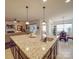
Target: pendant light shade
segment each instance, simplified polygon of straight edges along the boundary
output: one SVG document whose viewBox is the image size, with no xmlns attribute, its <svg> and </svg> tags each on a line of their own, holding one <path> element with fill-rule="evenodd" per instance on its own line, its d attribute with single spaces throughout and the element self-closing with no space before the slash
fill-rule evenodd
<svg viewBox="0 0 79 59">
<path fill-rule="evenodd" d="M 65 3 L 68 3 L 72 0 L 65 0 Z"/>
<path fill-rule="evenodd" d="M 30 22 L 26 21 L 26 25 L 29 25 L 29 23 Z"/>
<path fill-rule="evenodd" d="M 17 23 L 16 19 L 14 19 L 14 23 Z"/>
<path fill-rule="evenodd" d="M 44 21 L 41 23 L 44 25 L 47 23 Z"/>
<path fill-rule="evenodd" d="M 28 6 L 26 6 L 27 12 L 27 16 L 26 25 L 29 25 L 28 16 Z"/>
<path fill-rule="evenodd" d="M 43 0 L 43 2 L 46 2 L 48 0 Z"/>
</svg>

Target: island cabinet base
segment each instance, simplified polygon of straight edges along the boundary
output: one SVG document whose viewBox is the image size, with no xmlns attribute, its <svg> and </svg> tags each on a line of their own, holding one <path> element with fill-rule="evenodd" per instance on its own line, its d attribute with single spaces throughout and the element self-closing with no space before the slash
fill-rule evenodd
<svg viewBox="0 0 79 59">
<path fill-rule="evenodd" d="M 48 51 L 44 57 L 42 58 L 45 59 L 56 59 L 57 53 L 57 41 Z"/>
<path fill-rule="evenodd" d="M 48 51 L 43 57 L 42 59 L 56 59 L 57 53 L 57 41 Z M 22 52 L 20 48 L 16 45 L 17 46 L 15 46 L 11 48 L 14 58 L 15 59 L 31 59 L 29 58 Z M 39 59 L 39 58 L 38 57 L 38 59 Z"/>
<path fill-rule="evenodd" d="M 26 56 L 25 55 L 18 47 L 19 46 L 14 46 L 16 47 L 12 47 L 11 50 L 13 54 L 14 58 L 15 59 L 30 59 Z"/>
</svg>

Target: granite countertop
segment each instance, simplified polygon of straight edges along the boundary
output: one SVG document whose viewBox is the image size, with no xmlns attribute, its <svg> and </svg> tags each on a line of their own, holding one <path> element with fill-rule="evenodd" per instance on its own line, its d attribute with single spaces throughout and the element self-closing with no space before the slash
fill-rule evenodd
<svg viewBox="0 0 79 59">
<path fill-rule="evenodd" d="M 42 38 L 39 36 L 38 36 L 35 38 L 30 38 L 29 35 L 18 35 L 14 36 L 10 36 L 11 38 L 15 43 L 23 52 L 25 55 L 31 59 L 42 59 L 43 57 L 52 46 L 56 41 L 57 40 L 55 36 L 54 39 L 54 40 L 46 42 L 42 42 L 40 39 Z"/>
</svg>

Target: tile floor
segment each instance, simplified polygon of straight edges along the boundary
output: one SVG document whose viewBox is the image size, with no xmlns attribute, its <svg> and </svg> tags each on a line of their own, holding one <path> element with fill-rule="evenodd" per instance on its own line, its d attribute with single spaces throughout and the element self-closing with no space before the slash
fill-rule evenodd
<svg viewBox="0 0 79 59">
<path fill-rule="evenodd" d="M 58 41 L 58 52 L 57 59 L 73 59 L 73 40 L 71 39 L 69 39 L 68 42 L 60 41 Z"/>
</svg>

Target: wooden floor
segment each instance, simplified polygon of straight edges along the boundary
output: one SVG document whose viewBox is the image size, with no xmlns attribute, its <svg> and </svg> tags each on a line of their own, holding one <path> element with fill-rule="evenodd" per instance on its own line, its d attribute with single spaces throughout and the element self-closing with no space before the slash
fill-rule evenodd
<svg viewBox="0 0 79 59">
<path fill-rule="evenodd" d="M 13 55 L 10 48 L 9 48 L 5 50 L 5 59 L 14 59 Z"/>
<path fill-rule="evenodd" d="M 58 47 L 58 54 L 57 59 L 73 59 L 73 40 L 71 39 L 70 38 L 68 42 L 60 41 L 57 43 L 59 44 Z"/>
</svg>

